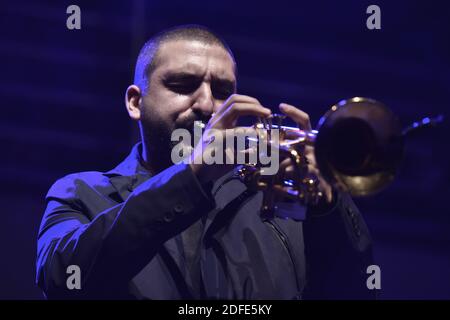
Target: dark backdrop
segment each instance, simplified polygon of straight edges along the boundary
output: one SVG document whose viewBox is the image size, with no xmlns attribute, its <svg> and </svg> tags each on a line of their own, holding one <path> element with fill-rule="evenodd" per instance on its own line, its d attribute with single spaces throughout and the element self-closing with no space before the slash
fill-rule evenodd
<svg viewBox="0 0 450 320">
<path fill-rule="evenodd" d="M 41 299 L 42 295 L 34 283 L 34 265 L 37 229 L 43 210 L 43 199 L 50 185 L 58 178 L 69 173 L 87 170 L 109 170 L 125 157 L 136 138 L 136 129 L 128 119 L 124 106 L 124 92 L 131 79 L 136 54 L 146 38 L 163 28 L 183 23 L 204 24 L 223 35 L 235 52 L 239 67 L 239 92 L 257 97 L 266 106 L 275 107 L 282 101 L 302 107 L 316 121 L 332 105 L 341 99 L 356 96 L 368 96 L 384 102 L 398 114 L 404 124 L 427 115 L 447 114 L 449 106 L 450 63 L 450 12 L 444 2 L 430 1 L 295 1 L 162 1 L 3 1 L 0 7 L 0 93 L 2 108 L 0 123 L 1 154 L 0 159 L 1 192 L 0 257 L 0 299 Z M 375 252 L 382 275 L 381 297 L 387 299 L 450 298 L 450 211 L 448 207 L 450 179 L 448 142 L 449 128 L 448 123 L 409 141 L 403 166 L 396 181 L 381 194 L 357 201 L 369 224 L 375 243 Z M 82 30 L 66 29 L 66 7 L 75 3 L 81 7 Z M 366 7 L 371 4 L 380 5 L 382 29 L 371 31 L 366 28 Z"/>
</svg>

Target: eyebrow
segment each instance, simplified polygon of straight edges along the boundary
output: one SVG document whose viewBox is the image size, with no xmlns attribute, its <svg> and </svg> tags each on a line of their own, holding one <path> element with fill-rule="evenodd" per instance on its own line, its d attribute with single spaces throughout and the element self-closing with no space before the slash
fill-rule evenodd
<svg viewBox="0 0 450 320">
<path fill-rule="evenodd" d="M 203 76 L 199 74 L 194 73 L 180 72 L 170 72 L 162 76 L 163 81 L 174 81 L 193 80 L 198 80 L 203 78 Z"/>
<path fill-rule="evenodd" d="M 191 81 L 200 81 L 203 79 L 203 75 L 201 74 L 185 72 L 170 72 L 162 76 L 162 78 L 164 82 Z M 230 86 L 234 88 L 236 83 L 234 79 L 233 80 L 226 78 L 222 78 L 213 76 L 211 81 L 221 85 Z"/>
</svg>

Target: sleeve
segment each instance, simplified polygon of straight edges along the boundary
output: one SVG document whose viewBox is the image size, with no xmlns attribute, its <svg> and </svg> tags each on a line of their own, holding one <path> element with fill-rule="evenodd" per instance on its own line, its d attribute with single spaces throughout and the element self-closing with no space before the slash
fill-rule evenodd
<svg viewBox="0 0 450 320">
<path fill-rule="evenodd" d="M 336 193 L 335 202 L 328 208 L 308 208 L 308 218 L 304 223 L 304 234 L 307 281 L 304 294 L 304 299 L 372 299 L 376 298 L 375 290 L 369 290 L 365 284 L 369 275 L 366 272 L 368 266 L 373 264 L 372 243 L 367 226 L 360 212 L 350 196 L 345 193 Z"/>
<path fill-rule="evenodd" d="M 143 183 L 133 192 L 125 202 L 110 208 L 100 213 L 91 221 L 86 214 L 83 203 L 78 194 L 77 181 L 73 176 L 68 176 L 56 182 L 51 188 L 46 198 L 47 205 L 38 237 L 36 269 L 36 281 L 48 298 L 65 299 L 78 298 L 107 298 L 116 297 L 117 293 L 126 291 L 129 282 L 135 274 L 147 264 L 166 241 L 187 228 L 215 206 L 213 198 L 205 192 L 189 166 L 185 164 L 177 164 L 167 169 Z M 81 290 L 69 290 L 66 283 L 68 277 L 67 268 L 72 265 L 78 266 L 81 272 Z"/>
</svg>

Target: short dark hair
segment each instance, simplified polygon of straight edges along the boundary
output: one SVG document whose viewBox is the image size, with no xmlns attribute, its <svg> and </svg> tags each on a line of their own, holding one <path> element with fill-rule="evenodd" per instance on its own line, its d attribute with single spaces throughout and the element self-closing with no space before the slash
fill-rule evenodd
<svg viewBox="0 0 450 320">
<path fill-rule="evenodd" d="M 182 40 L 194 40 L 213 45 L 218 45 L 225 49 L 235 62 L 234 56 L 230 48 L 224 40 L 218 35 L 206 27 L 194 24 L 190 24 L 186 25 L 182 25 L 167 29 L 162 31 L 151 38 L 143 45 L 138 56 L 135 69 L 134 79 L 134 83 L 140 87 L 143 91 L 147 89 L 150 77 L 156 66 L 158 50 L 163 43 L 171 41 Z"/>
</svg>

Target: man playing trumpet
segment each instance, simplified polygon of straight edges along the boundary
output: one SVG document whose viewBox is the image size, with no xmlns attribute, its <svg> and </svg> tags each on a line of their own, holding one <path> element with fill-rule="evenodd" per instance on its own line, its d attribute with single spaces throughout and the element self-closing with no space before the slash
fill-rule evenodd
<svg viewBox="0 0 450 320">
<path fill-rule="evenodd" d="M 208 148 L 195 148 L 190 161 L 173 163 L 171 133 L 178 128 L 192 131 L 195 120 L 207 124 L 200 143 L 208 143 L 210 130 L 253 130 L 249 128 L 236 128 L 239 118 L 245 116 L 268 118 L 272 112 L 253 97 L 236 93 L 236 63 L 230 49 L 223 40 L 204 27 L 189 25 L 166 30 L 149 40 L 141 50 L 136 65 L 134 83 L 126 89 L 125 100 L 129 117 L 139 123 L 141 140 L 123 162 L 109 172 L 84 172 L 69 175 L 57 181 L 47 193 L 45 212 L 38 237 L 37 282 L 48 298 L 81 299 L 295 299 L 372 298 L 374 294 L 366 286 L 366 268 L 372 264 L 371 243 L 367 228 L 358 210 L 348 195 L 334 190 L 321 176 L 316 164 L 312 146 L 305 147 L 308 174 L 317 177 L 323 197 L 319 203 L 312 205 L 293 205 L 292 210 L 303 211 L 309 218 L 303 221 L 276 218 L 268 220 L 261 218 L 262 193 L 249 190 L 235 174 L 234 166 L 193 161 Z M 296 122 L 302 129 L 311 130 L 308 114 L 294 106 L 282 103 L 279 107 L 281 112 Z M 67 288 L 67 267 L 77 265 L 81 271 L 81 284 L 78 289 Z M 295 167 L 287 157 L 280 163 L 280 170 L 289 177 Z"/>
</svg>

